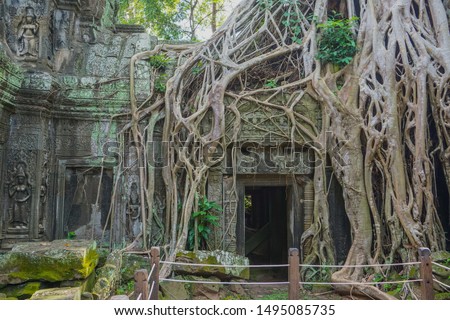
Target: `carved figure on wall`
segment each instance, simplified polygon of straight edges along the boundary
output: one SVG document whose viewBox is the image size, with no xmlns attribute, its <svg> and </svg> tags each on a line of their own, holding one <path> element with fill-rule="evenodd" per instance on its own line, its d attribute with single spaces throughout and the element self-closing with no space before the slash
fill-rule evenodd
<svg viewBox="0 0 450 320">
<path fill-rule="evenodd" d="M 37 57 L 38 53 L 38 40 L 39 24 L 37 20 L 36 16 L 32 7 L 27 7 L 25 15 L 20 23 L 18 27 L 17 39 L 18 41 L 17 54 L 20 56 L 26 56 Z"/>
<path fill-rule="evenodd" d="M 69 44 L 68 42 L 70 29 L 70 12 L 63 10 L 56 10 L 54 13 L 54 18 L 53 22 L 54 30 L 53 29 L 54 35 L 54 49 L 57 50 L 64 49 L 68 48 Z"/>
<path fill-rule="evenodd" d="M 45 180 L 43 180 L 41 185 L 40 188 L 40 204 L 41 206 L 39 214 L 39 230 L 42 231 L 43 231 L 44 227 L 44 215 L 45 205 L 47 198 L 47 186 L 45 182 Z"/>
<path fill-rule="evenodd" d="M 42 168 L 42 175 L 40 189 L 40 206 L 38 223 L 39 225 L 39 232 L 43 232 L 44 230 L 44 225 L 45 225 L 44 221 L 46 209 L 47 196 L 48 182 L 48 154 L 47 151 L 44 155 L 43 163 Z"/>
<path fill-rule="evenodd" d="M 130 194 L 127 206 L 127 210 L 126 225 L 127 234 L 130 238 L 134 236 L 133 227 L 140 216 L 140 198 L 136 182 L 132 182 L 131 187 Z"/>
<path fill-rule="evenodd" d="M 9 188 L 9 196 L 13 201 L 10 207 L 10 227 L 16 229 L 27 229 L 28 225 L 30 209 L 29 202 L 30 204 L 31 190 L 31 186 L 28 180 L 26 172 L 26 167 L 24 163 L 19 163 L 16 168 L 13 182 Z"/>
</svg>

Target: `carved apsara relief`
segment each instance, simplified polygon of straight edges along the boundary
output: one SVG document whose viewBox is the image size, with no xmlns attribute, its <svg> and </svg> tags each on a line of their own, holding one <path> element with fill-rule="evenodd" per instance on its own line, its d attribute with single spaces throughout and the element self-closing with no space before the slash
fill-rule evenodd
<svg viewBox="0 0 450 320">
<path fill-rule="evenodd" d="M 53 30 L 53 47 L 55 51 L 69 48 L 71 25 L 71 20 L 73 13 L 67 10 L 60 10 L 58 9 L 54 11 L 52 24 Z"/>
<path fill-rule="evenodd" d="M 49 174 L 48 163 L 49 153 L 44 151 L 43 157 L 41 178 L 40 193 L 39 192 L 40 197 L 39 206 L 40 204 L 38 221 L 39 233 L 43 233 L 45 230 L 45 223 L 47 207 L 48 190 L 49 182 Z"/>
<path fill-rule="evenodd" d="M 31 205 L 32 187 L 27 169 L 27 164 L 24 162 L 18 162 L 15 166 L 12 172 L 10 172 L 11 179 L 8 183 L 8 194 L 10 199 L 10 203 L 8 211 L 9 214 L 7 224 L 8 228 L 8 232 L 21 231 L 27 231 L 29 227 L 30 214 L 31 210 Z"/>
<path fill-rule="evenodd" d="M 32 58 L 37 59 L 39 51 L 39 24 L 36 17 L 35 13 L 34 8 L 29 6 L 25 8 L 25 13 L 22 17 L 22 19 L 18 26 L 17 31 L 17 55 L 23 57 L 28 58 Z"/>
<path fill-rule="evenodd" d="M 130 191 L 127 205 L 126 218 L 126 233 L 128 238 L 131 239 L 135 238 L 139 232 L 140 226 L 140 196 L 138 191 L 137 182 L 132 182 L 130 187 Z"/>
</svg>

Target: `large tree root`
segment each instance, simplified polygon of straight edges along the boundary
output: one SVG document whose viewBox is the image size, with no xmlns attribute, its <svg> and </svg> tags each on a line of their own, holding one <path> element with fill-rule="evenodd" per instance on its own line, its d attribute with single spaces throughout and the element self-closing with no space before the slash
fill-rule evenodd
<svg viewBox="0 0 450 320">
<path fill-rule="evenodd" d="M 314 172 L 314 211 L 312 225 L 302 236 L 304 261 L 324 263 L 335 261 L 330 232 L 327 198 L 328 184 L 325 167 L 330 158 L 337 180 L 342 185 L 346 212 L 350 221 L 353 243 L 346 261 L 346 265 L 409 261 L 416 260 L 416 247 L 427 245 L 433 250 L 443 249 L 445 238 L 436 207 L 435 152 L 445 155 L 450 146 L 450 85 L 450 41 L 447 12 L 443 1 L 407 0 L 348 0 L 268 1 L 243 1 L 220 29 L 207 42 L 188 47 L 162 46 L 150 52 L 139 54 L 132 59 L 131 78 L 131 137 L 143 146 L 152 139 L 157 119 L 163 120 L 163 152 L 169 165 L 163 169 L 166 196 L 164 244 L 168 249 L 167 260 L 173 260 L 177 251 L 185 248 L 191 216 L 197 194 L 204 195 L 210 168 L 221 162 L 224 158 L 204 156 L 236 145 L 245 118 L 240 113 L 249 102 L 258 106 L 271 120 L 282 117 L 289 126 L 289 130 L 281 129 L 270 132 L 295 146 L 308 144 L 314 152 L 318 165 Z M 350 64 L 338 70 L 317 60 L 317 40 L 321 35 L 317 25 L 328 20 L 333 9 L 339 11 L 343 17 L 359 16 L 359 25 L 354 28 L 359 51 Z M 162 52 L 177 58 L 177 66 L 167 85 L 164 97 L 152 87 L 147 106 L 137 106 L 134 89 L 135 63 Z M 148 244 L 152 232 L 154 197 L 154 173 L 147 163 L 145 146 L 137 149 L 144 224 L 143 233 L 144 245 Z M 306 94 L 321 103 L 321 123 L 295 107 Z M 336 287 L 341 291 L 356 291 L 373 298 L 388 299 L 387 295 L 373 287 L 344 285 Z M 366 270 L 359 269 L 335 273 L 331 279 L 343 283 L 363 280 Z M 254 128 L 263 132 L 268 129 L 254 123 Z M 161 276 L 168 276 L 171 270 L 164 267 Z M 152 70 L 153 79 L 158 77 L 158 70 Z M 286 17 L 295 17 L 295 23 L 290 23 Z M 234 152 L 232 162 L 236 165 L 236 156 Z M 237 174 L 234 167 L 234 187 Z"/>
</svg>

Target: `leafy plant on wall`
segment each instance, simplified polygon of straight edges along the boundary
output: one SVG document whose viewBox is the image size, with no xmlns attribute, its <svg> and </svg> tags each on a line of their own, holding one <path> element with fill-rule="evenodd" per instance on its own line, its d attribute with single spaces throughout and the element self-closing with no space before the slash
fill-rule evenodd
<svg viewBox="0 0 450 320">
<path fill-rule="evenodd" d="M 219 226 L 218 222 L 219 218 L 216 214 L 222 211 L 222 209 L 217 203 L 213 201 L 209 201 L 206 197 L 197 197 L 198 201 L 198 206 L 197 210 L 193 212 L 191 217 L 190 226 L 188 237 L 188 249 L 190 250 L 207 249 L 207 242 L 209 239 L 212 231 L 212 227 Z"/>
<path fill-rule="evenodd" d="M 318 42 L 318 53 L 317 58 L 323 62 L 329 62 L 342 67 L 349 64 L 352 60 L 357 51 L 356 43 L 352 29 L 353 29 L 358 19 L 356 16 L 349 19 L 344 19 L 340 18 L 340 15 L 335 15 L 326 22 L 318 25 L 319 30 L 322 32 L 320 40 Z"/>
</svg>

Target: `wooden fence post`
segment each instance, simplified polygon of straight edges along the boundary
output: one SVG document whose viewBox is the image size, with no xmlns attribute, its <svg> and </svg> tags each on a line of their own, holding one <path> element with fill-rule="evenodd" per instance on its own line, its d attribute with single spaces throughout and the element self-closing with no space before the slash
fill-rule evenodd
<svg viewBox="0 0 450 320">
<path fill-rule="evenodd" d="M 148 273 L 146 269 L 140 269 L 142 270 L 137 270 L 134 275 L 135 283 L 134 291 L 135 299 L 144 300 L 148 300 L 148 295 L 149 291 L 148 284 Z"/>
<path fill-rule="evenodd" d="M 151 289 L 153 285 L 153 289 L 150 295 L 150 300 L 158 300 L 159 286 L 159 273 L 160 255 L 160 251 L 159 247 L 152 247 L 151 250 L 151 268 L 153 268 L 153 264 L 155 266 L 152 274 L 151 274 L 149 283 L 150 289 Z"/>
<path fill-rule="evenodd" d="M 420 266 L 420 275 L 422 279 L 421 286 L 421 300 L 434 300 L 434 294 L 432 274 L 432 270 L 431 253 L 430 249 L 421 247 L 423 248 L 419 248 L 419 258 L 421 263 Z"/>
<path fill-rule="evenodd" d="M 289 300 L 299 300 L 299 283 L 300 279 L 299 260 L 299 250 L 296 248 L 289 248 L 289 257 L 288 278 L 289 282 L 288 297 Z"/>
</svg>

